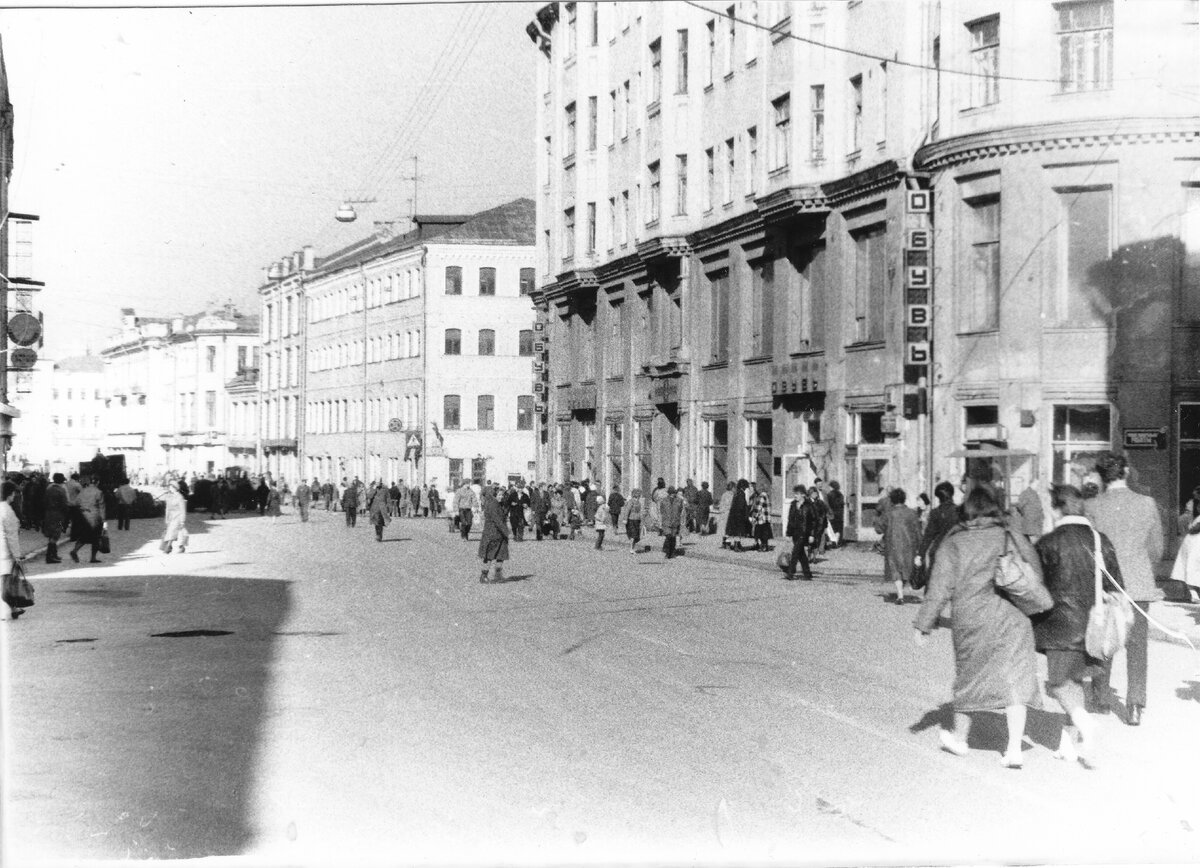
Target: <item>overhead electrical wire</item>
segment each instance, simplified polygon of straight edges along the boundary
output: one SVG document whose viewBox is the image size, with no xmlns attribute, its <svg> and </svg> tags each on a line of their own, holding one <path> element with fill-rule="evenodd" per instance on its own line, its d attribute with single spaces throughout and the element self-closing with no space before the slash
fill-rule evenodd
<svg viewBox="0 0 1200 868">
<path fill-rule="evenodd" d="M 710 8 L 692 0 L 683 0 L 686 4 L 721 19 L 732 20 L 750 27 L 831 51 L 877 61 L 881 63 L 946 74 L 1017 82 L 1061 84 L 1060 78 L 1027 77 L 1007 75 L 937 66 L 880 55 L 844 46 L 840 46 L 797 35 L 788 30 L 780 30 L 776 27 L 728 14 L 728 12 Z M 1142 79 L 1130 78 L 1121 81 Z"/>
</svg>

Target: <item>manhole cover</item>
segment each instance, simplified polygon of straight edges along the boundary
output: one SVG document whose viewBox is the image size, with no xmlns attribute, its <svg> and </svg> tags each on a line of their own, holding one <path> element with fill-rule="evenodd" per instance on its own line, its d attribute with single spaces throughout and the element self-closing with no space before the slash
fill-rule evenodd
<svg viewBox="0 0 1200 868">
<path fill-rule="evenodd" d="M 75 638 L 73 639 L 64 639 L 56 640 L 57 645 L 58 644 L 87 643 L 96 642 L 97 638 Z"/>
<path fill-rule="evenodd" d="M 173 631 L 151 634 L 151 637 L 160 638 L 178 638 L 207 637 L 231 635 L 232 631 L 223 630 L 201 629 Z"/>
</svg>

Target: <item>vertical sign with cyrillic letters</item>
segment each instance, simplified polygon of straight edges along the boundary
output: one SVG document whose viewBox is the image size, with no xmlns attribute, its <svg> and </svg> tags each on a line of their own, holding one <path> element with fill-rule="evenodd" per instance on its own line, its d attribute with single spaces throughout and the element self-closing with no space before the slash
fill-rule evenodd
<svg viewBox="0 0 1200 868">
<path fill-rule="evenodd" d="M 904 268 L 905 282 L 905 329 L 904 358 L 906 383 L 915 384 L 923 377 L 927 377 L 932 358 L 932 309 L 933 277 L 931 216 L 932 210 L 932 192 L 928 190 L 910 189 L 905 191 L 906 199 Z"/>
</svg>

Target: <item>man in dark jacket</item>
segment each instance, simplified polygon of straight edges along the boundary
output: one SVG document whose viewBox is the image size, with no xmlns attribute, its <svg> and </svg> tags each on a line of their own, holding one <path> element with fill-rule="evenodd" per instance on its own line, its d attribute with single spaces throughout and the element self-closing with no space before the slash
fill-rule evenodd
<svg viewBox="0 0 1200 868">
<path fill-rule="evenodd" d="M 808 498 L 805 486 L 798 484 L 793 488 L 793 498 L 789 509 L 785 532 L 792 542 L 792 548 L 785 576 L 789 581 L 797 578 L 795 571 L 797 562 L 801 565 L 803 580 L 813 580 L 807 550 L 814 536 L 817 518 L 814 507 Z"/>
<path fill-rule="evenodd" d="M 836 547 L 841 544 L 844 525 L 845 498 L 840 489 L 840 484 L 836 481 L 829 481 L 829 491 L 825 499 L 829 510 L 829 518 L 830 528 L 838 541 L 832 545 Z"/>
<path fill-rule="evenodd" d="M 348 485 L 343 494 L 341 500 L 341 504 L 344 510 L 347 527 L 356 527 L 359 497 L 358 481 L 356 479 L 354 483 Z"/>
<path fill-rule="evenodd" d="M 620 493 L 619 486 L 614 485 L 611 493 L 607 500 L 607 504 L 612 520 L 612 524 L 613 528 L 617 528 L 620 514 L 625 504 L 625 499 Z"/>
<path fill-rule="evenodd" d="M 1090 610 L 1095 600 L 1095 551 L 1098 533 L 1084 515 L 1083 496 L 1074 486 L 1064 485 L 1052 488 L 1051 503 L 1056 520 L 1054 530 L 1039 539 L 1036 545 L 1042 564 L 1044 582 L 1054 601 L 1054 608 L 1032 617 L 1037 648 L 1047 656 L 1047 693 L 1062 707 L 1079 734 L 1078 751 L 1069 730 L 1063 729 L 1057 755 L 1070 761 L 1079 756 L 1088 766 L 1095 760 L 1091 753 L 1094 744 L 1095 724 L 1086 710 L 1083 683 L 1092 662 L 1087 656 L 1085 640 Z M 1122 582 L 1116 551 L 1107 536 L 1100 534 L 1098 539 L 1105 568 L 1116 582 Z M 1105 586 L 1112 589 L 1105 578 Z"/>
<path fill-rule="evenodd" d="M 47 548 L 45 558 L 47 564 L 61 563 L 58 553 L 58 542 L 68 525 L 68 501 L 65 486 L 65 477 L 60 473 L 55 473 L 52 478 L 54 482 L 46 488 L 44 499 L 43 524 L 43 532 L 47 539 Z"/>
</svg>

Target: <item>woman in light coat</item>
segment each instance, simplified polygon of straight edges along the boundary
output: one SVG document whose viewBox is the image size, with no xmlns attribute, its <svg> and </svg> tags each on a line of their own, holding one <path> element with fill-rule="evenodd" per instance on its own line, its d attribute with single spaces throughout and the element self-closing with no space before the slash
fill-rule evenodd
<svg viewBox="0 0 1200 868">
<path fill-rule="evenodd" d="M 22 559 L 19 537 L 20 521 L 12 505 L 13 500 L 18 491 L 17 484 L 6 480 L 0 487 L 0 578 L 7 584 L 8 577 L 13 573 L 16 563 Z M 10 607 L 5 601 L 0 619 L 16 618 L 24 612 L 24 608 Z"/>
<path fill-rule="evenodd" d="M 1192 602 L 1200 602 L 1200 516 L 1191 522 L 1182 537 L 1171 575 L 1172 579 L 1184 584 Z"/>
<path fill-rule="evenodd" d="M 1009 769 L 1022 767 L 1021 745 L 1026 721 L 1026 706 L 1039 704 L 1038 668 L 1031 620 L 995 588 L 994 577 L 1006 540 L 1001 508 L 989 486 L 974 487 L 963 504 L 964 523 L 943 539 L 932 569 L 927 594 L 914 622 L 916 643 L 922 647 L 948 604 L 956 668 L 953 692 L 954 728 L 939 730 L 942 748 L 960 757 L 968 752 L 969 712 L 1004 710 L 1008 727 L 1008 744 L 1000 762 Z M 1022 534 L 1011 535 L 1022 557 L 1040 573 L 1040 558 Z"/>
<path fill-rule="evenodd" d="M 179 545 L 179 552 L 182 553 L 186 550 L 187 534 L 185 527 L 186 519 L 186 500 L 173 481 L 168 480 L 163 496 L 165 507 L 164 519 L 165 523 L 164 533 L 159 546 L 163 552 L 169 554 L 177 541 Z"/>
</svg>

